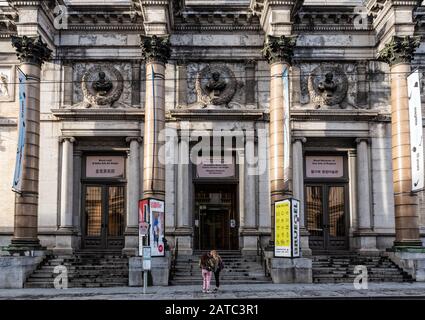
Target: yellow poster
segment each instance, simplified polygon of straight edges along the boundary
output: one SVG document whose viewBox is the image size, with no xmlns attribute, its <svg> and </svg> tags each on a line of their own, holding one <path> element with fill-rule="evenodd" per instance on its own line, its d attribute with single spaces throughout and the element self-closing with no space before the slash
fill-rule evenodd
<svg viewBox="0 0 425 320">
<path fill-rule="evenodd" d="M 275 203 L 275 246 L 279 253 L 285 255 L 289 252 L 290 254 L 291 246 L 291 216 L 290 212 L 291 208 L 290 201 L 283 201 Z"/>
</svg>

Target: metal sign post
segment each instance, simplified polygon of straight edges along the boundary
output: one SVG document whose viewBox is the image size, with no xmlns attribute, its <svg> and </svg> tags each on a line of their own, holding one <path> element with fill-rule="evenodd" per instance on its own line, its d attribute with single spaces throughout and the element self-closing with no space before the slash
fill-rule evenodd
<svg viewBox="0 0 425 320">
<path fill-rule="evenodd" d="M 149 246 L 144 246 L 143 249 L 143 283 L 144 281 L 143 289 L 143 293 L 146 294 L 147 283 L 147 279 L 148 271 L 152 270 L 151 269 L 151 247 Z"/>
</svg>

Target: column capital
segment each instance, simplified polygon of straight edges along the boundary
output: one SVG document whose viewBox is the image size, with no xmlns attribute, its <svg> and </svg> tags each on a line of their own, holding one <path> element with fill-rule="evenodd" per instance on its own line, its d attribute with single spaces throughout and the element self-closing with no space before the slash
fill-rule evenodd
<svg viewBox="0 0 425 320">
<path fill-rule="evenodd" d="M 75 143 L 76 141 L 77 140 L 73 137 L 67 136 L 63 136 L 59 137 L 59 142 L 63 143 L 63 142 L 68 140 L 71 143 Z"/>
<path fill-rule="evenodd" d="M 420 43 L 420 36 L 393 36 L 389 42 L 385 44 L 385 46 L 380 52 L 378 56 L 378 60 L 388 63 L 391 66 L 401 63 L 409 64 L 413 60 L 415 51 L 419 47 Z"/>
<path fill-rule="evenodd" d="M 298 141 L 299 141 L 303 144 L 307 142 L 307 138 L 305 137 L 291 137 L 292 144 L 293 143 L 294 143 Z"/>
<path fill-rule="evenodd" d="M 41 37 L 12 36 L 12 46 L 16 48 L 16 53 L 21 63 L 28 63 L 35 64 L 40 66 L 46 61 L 51 58 L 52 49 L 48 48 L 47 44 L 42 41 Z"/>
<path fill-rule="evenodd" d="M 262 52 L 263 56 L 265 57 L 269 64 L 277 63 L 278 62 L 282 63 L 286 63 L 290 65 L 292 64 L 292 60 L 294 53 L 294 49 L 297 40 L 297 36 L 285 36 L 283 35 L 279 37 L 271 36 L 269 34 L 266 38 Z"/>
<path fill-rule="evenodd" d="M 143 141 L 142 137 L 138 136 L 133 136 L 129 137 L 126 137 L 125 141 L 128 143 L 131 143 L 133 141 L 137 141 L 139 143 L 143 142 Z"/>
<path fill-rule="evenodd" d="M 361 138 L 356 138 L 355 140 L 356 144 L 360 144 L 362 142 L 367 142 L 365 143 L 369 144 L 371 143 L 371 139 L 368 137 L 359 137 Z"/>
<path fill-rule="evenodd" d="M 141 40 L 142 56 L 147 63 L 152 62 L 160 62 L 166 64 L 171 54 L 171 46 L 169 36 L 155 36 L 157 35 L 150 36 L 140 35 Z"/>
</svg>

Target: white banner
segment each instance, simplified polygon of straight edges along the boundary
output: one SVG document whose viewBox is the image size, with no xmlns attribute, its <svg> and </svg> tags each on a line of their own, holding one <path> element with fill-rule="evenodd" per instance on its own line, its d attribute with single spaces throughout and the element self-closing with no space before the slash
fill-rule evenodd
<svg viewBox="0 0 425 320">
<path fill-rule="evenodd" d="M 408 83 L 409 105 L 410 136 L 411 156 L 412 178 L 412 191 L 415 192 L 422 190 L 424 187 L 424 157 L 423 134 L 421 100 L 421 89 L 419 74 L 419 70 L 417 70 L 410 74 L 407 79 Z"/>
<path fill-rule="evenodd" d="M 275 244 L 274 253 L 275 257 L 284 257 L 288 258 L 300 256 L 300 226 L 299 222 L 300 216 L 299 217 L 300 202 L 295 199 L 282 200 L 284 201 L 275 202 Z"/>
</svg>

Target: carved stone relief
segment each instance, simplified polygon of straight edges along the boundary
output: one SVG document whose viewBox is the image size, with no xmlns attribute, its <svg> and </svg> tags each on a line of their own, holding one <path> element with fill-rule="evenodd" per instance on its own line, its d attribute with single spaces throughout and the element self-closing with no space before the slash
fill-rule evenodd
<svg viewBox="0 0 425 320">
<path fill-rule="evenodd" d="M 327 109 L 336 109 L 357 108 L 361 107 L 358 103 L 358 81 L 356 73 L 356 65 L 352 64 L 335 64 L 325 63 L 317 64 L 304 64 L 300 66 L 301 72 L 301 97 L 300 97 L 302 108 Z"/>
<path fill-rule="evenodd" d="M 15 68 L 12 66 L 0 66 L 0 101 L 13 101 L 14 99 L 14 91 L 15 85 L 14 87 L 15 77 L 14 79 Z"/>
<path fill-rule="evenodd" d="M 247 108 L 245 98 L 245 83 L 239 80 L 245 73 L 245 66 L 242 64 L 203 64 L 189 63 L 187 66 L 187 99 L 189 108 L 198 109 L 204 108 L 215 109 L 225 108 L 236 109 Z"/>
<path fill-rule="evenodd" d="M 81 108 L 125 108 L 131 106 L 131 74 L 132 72 L 130 64 L 120 63 L 114 65 L 104 63 L 100 64 L 74 64 L 74 94 L 73 101 L 77 103 L 72 107 Z"/>
</svg>

